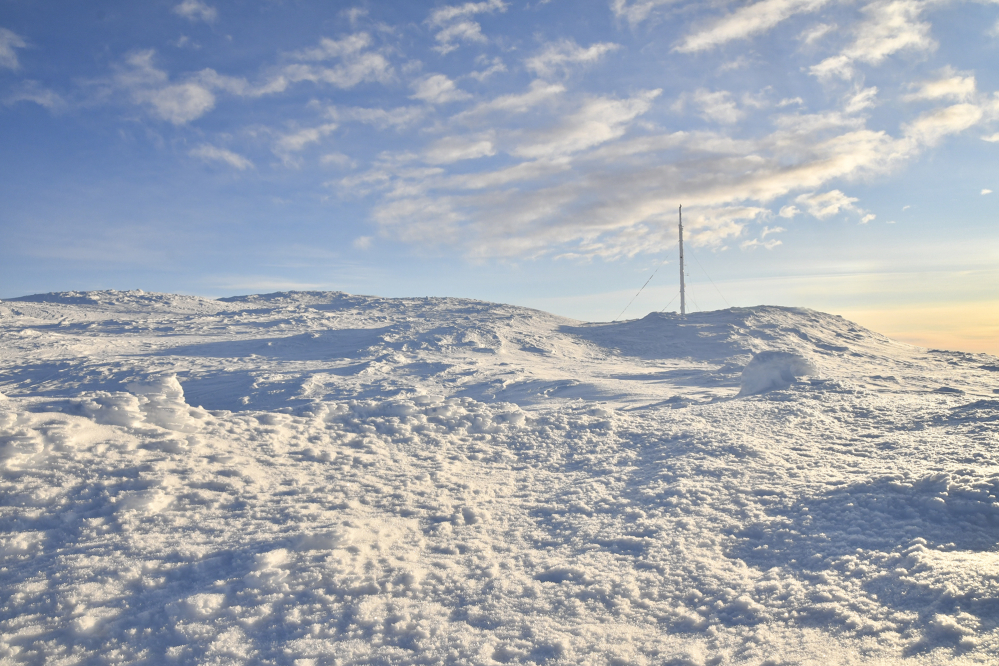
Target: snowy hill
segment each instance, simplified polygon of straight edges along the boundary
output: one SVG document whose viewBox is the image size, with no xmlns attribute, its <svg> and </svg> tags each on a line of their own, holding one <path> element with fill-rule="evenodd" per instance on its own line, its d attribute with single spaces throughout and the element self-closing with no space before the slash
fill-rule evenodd
<svg viewBox="0 0 999 666">
<path fill-rule="evenodd" d="M 926 350 L 899 344 L 836 316 L 795 308 L 757 307 L 606 323 L 584 323 L 525 308 L 459 299 L 385 299 L 332 292 L 284 293 L 212 300 L 174 295 L 108 291 L 47 294 L 0 301 L 0 589 L 0 658 L 7 663 L 482 663 L 987 663 L 999 650 L 999 362 L 991 356 Z"/>
</svg>

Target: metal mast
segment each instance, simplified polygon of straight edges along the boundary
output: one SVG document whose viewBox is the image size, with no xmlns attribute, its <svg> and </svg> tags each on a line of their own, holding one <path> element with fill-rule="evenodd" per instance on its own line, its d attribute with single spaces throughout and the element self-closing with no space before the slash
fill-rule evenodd
<svg viewBox="0 0 999 666">
<path fill-rule="evenodd" d="M 683 234 L 682 219 L 682 204 L 679 208 L 679 254 L 680 276 L 680 312 L 681 316 L 685 316 L 685 297 L 684 274 Z"/>
</svg>

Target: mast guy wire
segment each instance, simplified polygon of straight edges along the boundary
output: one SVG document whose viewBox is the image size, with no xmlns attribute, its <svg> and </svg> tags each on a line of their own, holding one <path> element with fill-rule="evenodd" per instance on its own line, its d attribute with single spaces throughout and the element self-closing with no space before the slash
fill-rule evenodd
<svg viewBox="0 0 999 666">
<path fill-rule="evenodd" d="M 640 294 L 663 265 L 668 261 L 669 255 L 673 248 L 672 245 L 667 252 L 666 256 L 663 261 L 659 264 L 647 280 L 632 299 L 629 302 L 621 312 L 613 321 L 617 321 Z"/>
</svg>

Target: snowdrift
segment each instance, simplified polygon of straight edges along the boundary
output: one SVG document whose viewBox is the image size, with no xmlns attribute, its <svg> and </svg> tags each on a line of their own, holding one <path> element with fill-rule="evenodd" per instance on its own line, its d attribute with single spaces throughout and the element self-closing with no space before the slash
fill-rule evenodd
<svg viewBox="0 0 999 666">
<path fill-rule="evenodd" d="M 815 366 L 801 355 L 792 352 L 778 351 L 766 351 L 755 354 L 742 372 L 740 396 L 764 393 L 769 391 L 789 388 L 799 377 L 806 375 L 813 375 L 817 373 Z"/>
<path fill-rule="evenodd" d="M 0 659 L 3 663 L 352 664 L 593 664 L 988 663 L 999 650 L 999 492 L 997 358 L 904 346 L 833 315 L 795 308 L 757 307 L 611 323 L 583 323 L 524 308 L 457 299 L 385 299 L 336 293 L 283 293 L 218 300 L 136 292 L 66 292 L 0 302 Z"/>
</svg>

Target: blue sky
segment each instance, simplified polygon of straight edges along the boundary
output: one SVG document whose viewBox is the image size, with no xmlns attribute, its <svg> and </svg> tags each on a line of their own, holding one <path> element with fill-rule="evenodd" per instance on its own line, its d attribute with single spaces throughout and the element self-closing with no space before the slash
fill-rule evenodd
<svg viewBox="0 0 999 666">
<path fill-rule="evenodd" d="M 683 203 L 692 303 L 698 309 L 765 303 L 806 306 L 846 314 L 892 335 L 923 344 L 999 353 L 999 223 L 999 2 L 779 0 L 697 2 L 636 0 L 434 3 L 239 2 L 57 3 L 0 0 L 0 235 L 0 298 L 51 290 L 117 288 L 213 295 L 316 288 L 385 295 L 457 295 L 529 305 L 584 319 L 613 319 L 661 262 L 663 266 L 624 316 L 639 316 L 667 305 L 678 289 L 675 243 L 677 207 Z"/>
</svg>

